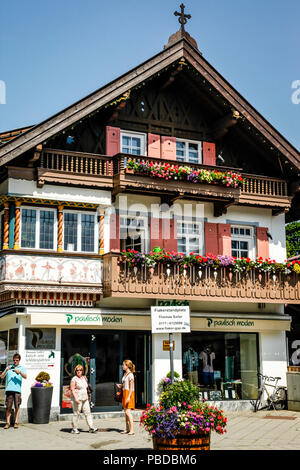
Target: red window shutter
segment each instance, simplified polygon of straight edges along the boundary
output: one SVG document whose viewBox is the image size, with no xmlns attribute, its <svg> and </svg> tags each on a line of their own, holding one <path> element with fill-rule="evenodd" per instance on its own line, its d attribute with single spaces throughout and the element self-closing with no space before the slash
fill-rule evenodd
<svg viewBox="0 0 300 470">
<path fill-rule="evenodd" d="M 219 250 L 218 229 L 218 224 L 214 223 L 210 223 L 206 222 L 204 230 L 205 234 L 205 253 L 206 255 L 211 254 L 217 255 L 219 254 Z"/>
<path fill-rule="evenodd" d="M 163 244 L 164 248 L 168 251 L 173 251 L 177 252 L 177 221 L 173 219 L 169 219 L 171 220 L 166 220 L 166 223 L 169 224 L 169 237 L 167 234 L 168 232 L 166 232 L 167 237 L 163 239 Z M 164 236 L 164 232 L 163 230 L 163 234 Z"/>
<path fill-rule="evenodd" d="M 231 239 L 231 228 L 230 224 L 220 224 L 222 223 L 218 224 L 218 237 L 219 253 L 217 254 L 231 256 L 232 252 Z"/>
<path fill-rule="evenodd" d="M 119 252 L 121 251 L 120 240 L 120 225 L 119 214 L 111 214 L 110 217 L 110 251 L 113 252 Z"/>
<path fill-rule="evenodd" d="M 262 257 L 264 259 L 269 258 L 269 240 L 267 234 L 268 228 L 264 227 L 258 227 L 256 228 L 257 240 L 257 255 L 258 257 Z"/>
<path fill-rule="evenodd" d="M 159 135 L 148 133 L 148 156 L 151 157 L 156 158 L 160 158 L 161 156 L 161 152 L 160 135 Z"/>
<path fill-rule="evenodd" d="M 169 160 L 176 160 L 176 138 L 174 137 L 165 136 L 161 136 L 161 158 L 163 158 Z"/>
<path fill-rule="evenodd" d="M 151 218 L 150 221 L 150 251 L 152 251 L 154 247 L 158 247 L 163 248 L 162 229 L 162 219 L 158 218 Z"/>
<path fill-rule="evenodd" d="M 108 126 L 106 126 L 106 155 L 111 156 L 113 156 L 119 153 L 120 153 L 120 128 Z"/>
<path fill-rule="evenodd" d="M 216 166 L 216 148 L 215 143 L 205 142 L 204 141 L 202 147 L 203 157 L 203 161 L 202 163 L 206 165 L 211 165 Z"/>
</svg>

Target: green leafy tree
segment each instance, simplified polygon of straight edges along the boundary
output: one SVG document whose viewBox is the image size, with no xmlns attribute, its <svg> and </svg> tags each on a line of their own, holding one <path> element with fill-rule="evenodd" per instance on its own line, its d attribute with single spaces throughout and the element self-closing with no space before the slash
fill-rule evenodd
<svg viewBox="0 0 300 470">
<path fill-rule="evenodd" d="M 286 224 L 286 239 L 287 253 L 287 257 L 290 258 L 295 256 L 300 255 L 300 221 L 296 221 L 298 222 L 292 222 L 288 224 Z"/>
</svg>

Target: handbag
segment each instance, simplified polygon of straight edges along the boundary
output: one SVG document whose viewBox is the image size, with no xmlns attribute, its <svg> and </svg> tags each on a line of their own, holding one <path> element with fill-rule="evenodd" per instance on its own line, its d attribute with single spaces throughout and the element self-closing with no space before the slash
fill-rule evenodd
<svg viewBox="0 0 300 470">
<path fill-rule="evenodd" d="M 87 389 L 88 399 L 89 403 L 91 401 L 91 397 L 93 390 L 93 389 L 86 376 L 85 377 L 85 378 L 87 382 Z"/>
<path fill-rule="evenodd" d="M 122 398 L 123 392 L 122 388 L 119 389 L 115 384 L 115 386 L 116 390 L 114 400 L 117 402 L 122 402 Z"/>
</svg>

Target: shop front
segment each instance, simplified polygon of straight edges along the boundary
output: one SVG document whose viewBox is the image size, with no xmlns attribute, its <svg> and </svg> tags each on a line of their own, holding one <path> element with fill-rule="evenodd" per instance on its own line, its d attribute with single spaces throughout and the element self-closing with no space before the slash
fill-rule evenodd
<svg viewBox="0 0 300 470">
<path fill-rule="evenodd" d="M 62 334 L 61 383 L 61 412 L 68 412 L 71 408 L 69 386 L 74 368 L 78 363 L 82 364 L 93 389 L 91 405 L 93 411 L 120 410 L 122 406 L 114 401 L 115 383 L 121 383 L 123 374 L 122 363 L 125 359 L 130 359 L 135 365 L 136 370 L 135 379 L 135 386 L 136 408 L 144 408 L 151 399 L 150 380 L 150 360 L 151 354 L 150 333 L 146 331 L 130 331 L 110 330 L 100 331 L 96 329 L 83 331 L 81 330 L 63 329 Z"/>
<path fill-rule="evenodd" d="M 201 396 L 207 400 L 214 401 L 226 401 L 251 400 L 257 398 L 259 383 L 258 372 L 268 375 L 281 376 L 283 385 L 286 380 L 286 367 L 287 363 L 285 334 L 290 328 L 290 318 L 285 315 L 266 315 L 234 314 L 230 316 L 195 314 L 191 314 L 191 332 L 186 334 L 182 335 L 182 371 L 183 377 L 192 382 L 199 385 Z"/>
<path fill-rule="evenodd" d="M 22 420 L 26 421 L 30 415 L 29 411 L 32 406 L 30 388 L 39 371 L 49 372 L 53 386 L 51 419 L 55 419 L 57 415 L 71 412 L 69 384 L 76 364 L 82 364 L 93 388 L 92 401 L 92 412 L 121 410 L 120 405 L 114 401 L 115 383 L 120 383 L 123 374 L 122 363 L 127 358 L 132 360 L 136 367 L 135 382 L 137 409 L 145 408 L 146 404 L 157 402 L 159 394 L 159 383 L 170 370 L 170 352 L 165 346 L 170 335 L 151 332 L 151 315 L 149 310 L 118 310 L 31 306 L 20 312 L 11 313 L 0 319 L 0 367 L 2 371 L 11 362 L 14 352 L 20 352 L 28 377 L 22 384 Z M 286 333 L 290 328 L 291 317 L 281 314 L 253 314 L 249 313 L 215 314 L 191 311 L 190 331 L 186 333 L 174 333 L 174 369 L 180 376 L 200 385 L 201 396 L 207 400 L 222 402 L 222 407 L 243 407 L 256 397 L 259 384 L 257 373 L 282 377 L 281 385 L 285 385 L 287 365 Z M 4 381 L 0 388 L 0 408 L 4 409 Z"/>
</svg>

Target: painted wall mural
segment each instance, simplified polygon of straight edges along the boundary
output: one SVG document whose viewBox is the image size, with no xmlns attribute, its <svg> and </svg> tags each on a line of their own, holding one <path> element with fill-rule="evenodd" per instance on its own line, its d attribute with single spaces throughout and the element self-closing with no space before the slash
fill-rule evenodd
<svg viewBox="0 0 300 470">
<path fill-rule="evenodd" d="M 1 257 L 0 262 L 0 281 L 32 281 L 47 282 L 72 283 L 97 284 L 101 283 L 102 261 L 98 259 L 72 258 L 43 256 L 21 255 L 6 255 Z"/>
</svg>

